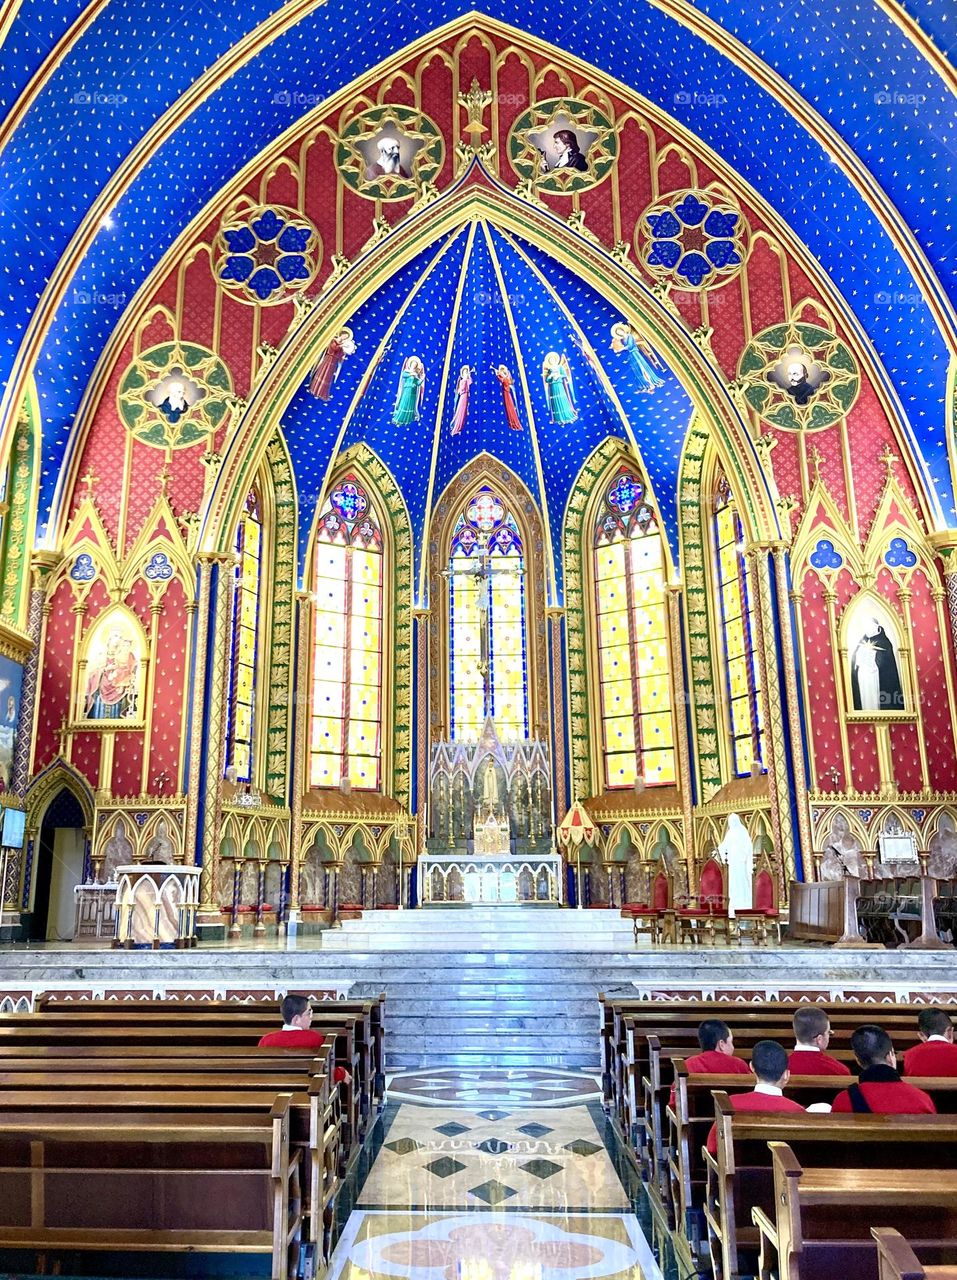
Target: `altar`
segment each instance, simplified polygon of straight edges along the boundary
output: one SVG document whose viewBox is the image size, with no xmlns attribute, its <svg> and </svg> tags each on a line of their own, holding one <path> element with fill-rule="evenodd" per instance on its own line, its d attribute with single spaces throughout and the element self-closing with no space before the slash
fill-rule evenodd
<svg viewBox="0 0 957 1280">
<path fill-rule="evenodd" d="M 419 900 L 421 906 L 458 904 L 507 905 L 533 904 L 554 906 L 562 904 L 563 860 L 558 854 L 547 854 L 524 858 L 507 854 L 485 855 L 425 854 L 419 861 Z"/>
</svg>

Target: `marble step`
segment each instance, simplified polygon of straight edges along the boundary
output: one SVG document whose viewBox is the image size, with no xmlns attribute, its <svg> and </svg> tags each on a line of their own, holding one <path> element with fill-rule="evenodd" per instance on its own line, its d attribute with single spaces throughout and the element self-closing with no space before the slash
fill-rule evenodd
<svg viewBox="0 0 957 1280">
<path fill-rule="evenodd" d="M 539 1054 L 573 1052 L 591 1054 L 597 1057 L 600 1050 L 597 1030 L 578 1034 L 567 1032 L 552 1035 L 545 1030 L 534 1033 L 479 1033 L 471 1035 L 461 1031 L 434 1034 L 427 1025 L 416 1032 L 405 1033 L 386 1029 L 385 1041 L 387 1060 L 391 1061 L 393 1055 L 405 1052 L 426 1052 L 434 1054 L 451 1054 L 469 1051 L 495 1055 L 500 1052 L 519 1051 Z"/>
<path fill-rule="evenodd" d="M 556 1053 L 501 1050 L 484 1051 L 441 1053 L 413 1052 L 400 1052 L 389 1056 L 387 1068 L 391 1071 L 403 1069 L 425 1069 L 437 1067 L 475 1067 L 518 1068 L 545 1067 L 599 1071 L 600 1061 L 597 1053 L 585 1052 L 568 1052 Z"/>
<path fill-rule="evenodd" d="M 451 1034 L 476 1035 L 524 1033 L 529 1036 L 548 1033 L 597 1034 L 597 1019 L 591 1017 L 551 1015 L 547 1017 L 531 1014 L 511 1014 L 507 1005 L 503 1005 L 500 1011 L 487 1017 L 468 1017 L 451 1010 L 447 1016 L 433 1015 L 426 1017 L 413 1013 L 403 1014 L 389 1008 L 387 1019 L 388 1035 L 419 1034 L 427 1030 L 429 1034 Z"/>
</svg>

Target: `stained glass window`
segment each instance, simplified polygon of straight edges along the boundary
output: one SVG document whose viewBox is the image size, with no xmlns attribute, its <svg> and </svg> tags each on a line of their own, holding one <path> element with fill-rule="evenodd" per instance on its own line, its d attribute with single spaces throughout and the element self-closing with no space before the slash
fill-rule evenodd
<svg viewBox="0 0 957 1280">
<path fill-rule="evenodd" d="M 521 533 L 505 503 L 488 487 L 480 489 L 460 514 L 453 531 L 448 570 L 450 627 L 450 713 L 453 739 L 478 739 L 487 715 L 492 716 L 502 741 L 527 739 L 529 732 L 525 564 Z"/>
<path fill-rule="evenodd" d="M 237 781 L 252 781 L 255 721 L 256 680 L 263 543 L 263 528 L 260 497 L 254 489 L 248 495 L 238 527 L 235 548 L 238 559 L 234 600 L 230 673 L 229 727 L 227 761 L 236 768 Z"/>
<path fill-rule="evenodd" d="M 624 467 L 608 485 L 594 528 L 593 557 L 596 599 L 597 643 L 605 786 L 612 788 L 674 784 L 676 778 L 672 712 L 667 609 L 662 539 L 656 515 L 647 501 L 643 484 L 638 476 Z"/>
<path fill-rule="evenodd" d="M 310 785 L 316 788 L 338 786 L 345 779 L 354 790 L 378 790 L 381 776 L 381 716 L 384 559 L 381 529 L 367 492 L 354 476 L 347 476 L 335 486 L 319 521 L 315 558 L 315 610 L 311 723 Z"/>
<path fill-rule="evenodd" d="M 765 769 L 763 712 L 759 684 L 759 670 L 754 656 L 752 624 L 752 595 L 747 561 L 743 552 L 744 533 L 729 484 L 725 476 L 720 474 L 716 482 L 713 506 L 714 571 L 724 657 L 728 731 L 732 765 L 737 776 L 746 776 Z"/>
</svg>

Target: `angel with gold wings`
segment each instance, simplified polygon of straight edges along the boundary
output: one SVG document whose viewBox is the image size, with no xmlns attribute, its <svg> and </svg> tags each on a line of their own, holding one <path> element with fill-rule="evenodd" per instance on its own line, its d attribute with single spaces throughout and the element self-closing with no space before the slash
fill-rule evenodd
<svg viewBox="0 0 957 1280">
<path fill-rule="evenodd" d="M 579 413 L 575 405 L 573 380 L 570 366 L 566 356 L 550 351 L 544 358 L 542 370 L 550 419 L 553 423 L 566 425 L 576 422 Z"/>
</svg>

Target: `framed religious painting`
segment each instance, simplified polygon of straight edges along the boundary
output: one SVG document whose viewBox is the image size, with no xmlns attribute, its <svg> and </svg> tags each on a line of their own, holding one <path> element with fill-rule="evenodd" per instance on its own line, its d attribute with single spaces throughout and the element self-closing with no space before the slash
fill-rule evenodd
<svg viewBox="0 0 957 1280">
<path fill-rule="evenodd" d="M 915 712 L 909 648 L 905 642 L 901 621 L 888 604 L 871 591 L 857 596 L 846 609 L 841 625 L 841 654 L 848 719 L 867 721 L 891 719 L 914 719 Z"/>
<path fill-rule="evenodd" d="M 137 729 L 145 725 L 145 694 L 148 653 L 145 634 L 134 614 L 121 605 L 108 610 L 93 622 L 82 645 L 76 674 L 74 720 L 73 727 L 104 730 Z"/>
</svg>

